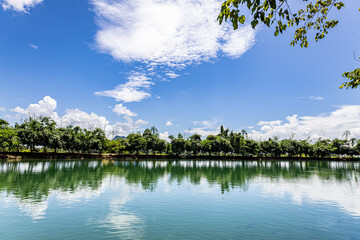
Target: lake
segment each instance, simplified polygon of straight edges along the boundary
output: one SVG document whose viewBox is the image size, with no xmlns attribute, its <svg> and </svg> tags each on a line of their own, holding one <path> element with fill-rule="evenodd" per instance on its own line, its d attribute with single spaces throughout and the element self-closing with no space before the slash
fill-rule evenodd
<svg viewBox="0 0 360 240">
<path fill-rule="evenodd" d="M 0 162 L 0 239 L 132 239 L 360 239 L 360 162 L 286 161 L 122 161 L 34 161 Z"/>
</svg>

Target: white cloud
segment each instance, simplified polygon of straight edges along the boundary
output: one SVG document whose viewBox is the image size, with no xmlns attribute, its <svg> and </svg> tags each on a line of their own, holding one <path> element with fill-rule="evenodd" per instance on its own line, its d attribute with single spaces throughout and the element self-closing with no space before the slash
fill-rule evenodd
<svg viewBox="0 0 360 240">
<path fill-rule="evenodd" d="M 0 107 L 0 112 L 6 112 L 8 110 L 4 107 Z"/>
<path fill-rule="evenodd" d="M 195 129 L 185 130 L 186 133 L 194 134 L 198 134 L 202 136 L 215 135 L 217 135 L 219 132 L 219 130 L 209 130 L 201 128 L 193 128 Z"/>
<path fill-rule="evenodd" d="M 346 181 L 336 181 L 335 179 L 325 180 L 321 179 L 316 175 L 309 178 L 297 181 L 289 181 L 285 179 L 272 180 L 265 178 L 262 179 L 263 193 L 266 197 L 274 197 L 278 198 L 290 195 L 292 200 L 299 205 L 305 203 L 303 202 L 314 204 L 330 203 L 339 207 L 344 210 L 349 214 L 353 216 L 360 216 L 360 201 L 358 200 L 360 196 L 360 186 L 357 179 L 359 177 L 357 174 L 348 176 L 351 178 Z"/>
<path fill-rule="evenodd" d="M 26 115 L 29 117 L 40 117 L 40 116 L 57 118 L 57 114 L 53 111 L 55 110 L 57 106 L 57 102 L 49 96 L 46 96 L 36 104 L 30 104 L 26 109 L 19 107 L 17 107 L 13 109 L 10 110 L 12 111 L 21 114 Z"/>
<path fill-rule="evenodd" d="M 205 137 L 203 136 L 215 135 L 219 134 L 219 130 L 211 130 L 199 128 L 193 128 L 195 129 L 185 130 L 186 133 L 195 134 L 200 134 L 198 135 Z"/>
<path fill-rule="evenodd" d="M 95 92 L 96 95 L 110 97 L 114 98 L 118 101 L 129 102 L 138 102 L 151 96 L 151 94 L 147 91 L 154 83 L 147 77 L 145 73 L 139 72 L 131 72 L 126 83 L 118 85 L 115 89 L 103 91 Z"/>
<path fill-rule="evenodd" d="M 36 104 L 30 104 L 26 109 L 19 107 L 10 110 L 21 115 L 33 117 L 45 116 L 50 117 L 61 127 L 70 126 L 77 126 L 91 130 L 97 128 L 103 129 L 108 137 L 111 138 L 117 135 L 125 135 L 133 131 L 139 130 L 138 126 L 149 124 L 145 121 L 139 118 L 135 123 L 132 117 L 134 117 L 138 115 L 132 112 L 127 108 L 121 104 L 116 105 L 113 111 L 120 115 L 124 115 L 126 122 L 116 122 L 112 125 L 104 116 L 100 116 L 94 113 L 89 113 L 82 111 L 78 109 L 67 109 L 65 114 L 59 118 L 59 114 L 55 110 L 57 107 L 57 101 L 49 96 L 46 96 Z"/>
<path fill-rule="evenodd" d="M 164 74 L 166 75 L 166 76 L 173 79 L 179 76 L 179 75 L 174 72 L 174 71 L 170 71 Z"/>
<path fill-rule="evenodd" d="M 78 109 L 67 109 L 65 115 L 60 118 L 54 119 L 55 120 L 63 126 L 78 126 L 82 128 L 90 129 L 99 128 L 103 129 L 108 130 L 111 126 L 109 122 L 105 117 L 97 115 L 98 114 L 93 113 L 89 113 L 82 111 Z"/>
<path fill-rule="evenodd" d="M 325 98 L 324 97 L 316 96 L 310 96 L 309 99 L 312 100 L 325 100 Z"/>
<path fill-rule="evenodd" d="M 128 117 L 133 117 L 137 116 L 137 113 L 132 112 L 126 107 L 122 105 L 124 104 L 117 104 L 113 109 L 114 112 L 118 115 L 124 115 Z"/>
<path fill-rule="evenodd" d="M 43 2 L 43 0 L 1 0 L 0 3 L 4 10 L 12 10 L 22 12 L 26 12 L 32 7 Z"/>
<path fill-rule="evenodd" d="M 219 26 L 217 19 L 222 0 L 135 0 L 131 1 L 111 0 L 91 0 L 96 17 L 96 22 L 99 28 L 95 36 L 95 48 L 100 52 L 111 55 L 115 60 L 126 62 L 138 62 L 145 66 L 147 84 L 135 87 L 128 86 L 132 80 L 118 86 L 112 90 L 96 92 L 96 95 L 112 97 L 118 101 L 131 102 L 138 102 L 150 97 L 149 89 L 153 83 L 148 77 L 157 77 L 161 80 L 173 79 L 180 76 L 170 69 L 182 69 L 189 65 L 209 61 L 223 55 L 233 58 L 239 57 L 252 47 L 255 42 L 255 31 L 248 25 L 233 32 L 231 24 L 225 23 Z"/>
<path fill-rule="evenodd" d="M 319 101 L 323 100 L 327 100 L 323 97 L 319 96 L 311 96 L 307 97 L 297 97 L 298 99 L 302 99 L 315 100 Z"/>
<path fill-rule="evenodd" d="M 141 90 L 137 90 L 133 88 L 128 88 L 125 83 L 124 85 L 120 85 L 116 88 L 113 90 L 109 90 L 101 92 L 97 92 L 94 94 L 101 96 L 113 97 L 114 98 L 118 101 L 129 102 L 138 102 L 151 96 L 148 92 Z"/>
<path fill-rule="evenodd" d="M 227 37 L 227 41 L 223 44 L 221 48 L 224 53 L 229 57 L 233 58 L 237 58 L 244 54 L 247 51 L 254 45 L 255 41 L 255 33 L 253 29 L 249 25 L 247 26 L 239 29 L 235 31 L 231 31 L 227 32 L 228 36 Z"/>
<path fill-rule="evenodd" d="M 198 127 L 191 129 L 185 130 L 186 133 L 194 134 L 198 134 L 202 136 L 215 135 L 219 133 L 220 125 L 221 122 L 223 122 L 219 119 L 212 119 L 214 120 L 195 121 L 193 121 L 193 124 L 200 127 Z"/>
<path fill-rule="evenodd" d="M 282 121 L 281 120 L 277 120 L 275 121 L 260 121 L 256 124 L 259 126 L 268 125 L 272 126 L 281 125 Z"/>
<path fill-rule="evenodd" d="M 322 137 L 330 138 L 341 137 L 345 131 L 349 130 L 351 133 L 351 137 L 360 137 L 360 105 L 345 105 L 339 107 L 334 111 L 328 114 L 322 114 L 315 116 L 302 116 L 294 115 L 286 117 L 286 121 L 276 120 L 278 121 L 260 121 L 257 125 L 261 126 L 261 130 L 252 130 L 250 133 L 250 137 L 257 139 L 268 139 L 266 138 L 277 136 L 281 138 L 287 138 L 293 133 L 295 133 L 295 137 L 301 139 L 305 139 L 309 137 L 312 139 L 316 139 Z"/>
<path fill-rule="evenodd" d="M 197 121 L 193 121 L 193 123 L 194 125 L 203 126 L 203 128 L 209 129 L 213 128 L 217 128 L 219 126 L 220 122 L 223 122 L 219 119 L 212 119 L 214 120 L 209 120 Z"/>
<path fill-rule="evenodd" d="M 169 133 L 170 132 L 166 131 L 162 133 L 159 133 L 159 138 L 164 140 L 168 142 L 171 142 L 171 139 L 169 137 Z"/>
<path fill-rule="evenodd" d="M 92 0 L 94 11 L 97 17 L 97 23 L 100 28 L 95 37 L 96 45 L 99 51 L 109 54 L 117 60 L 127 62 L 136 61 L 170 66 L 177 65 L 182 66 L 209 60 L 216 57 L 221 51 L 230 57 L 238 57 L 249 49 L 254 44 L 255 32 L 249 27 L 241 28 L 237 31 L 231 31 L 231 26 L 227 24 L 219 25 L 216 20 L 221 2 L 217 0 L 136 0 L 132 1 Z"/>
<path fill-rule="evenodd" d="M 147 121 L 140 119 L 136 121 L 135 124 L 137 126 L 143 125 L 147 125 L 149 123 Z"/>
<path fill-rule="evenodd" d="M 165 123 L 165 127 L 166 125 L 168 127 L 173 125 L 174 124 L 170 121 L 168 121 Z"/>
<path fill-rule="evenodd" d="M 38 46 L 33 44 L 31 44 L 27 45 L 31 48 L 35 49 L 36 50 L 40 49 L 39 48 Z"/>
</svg>

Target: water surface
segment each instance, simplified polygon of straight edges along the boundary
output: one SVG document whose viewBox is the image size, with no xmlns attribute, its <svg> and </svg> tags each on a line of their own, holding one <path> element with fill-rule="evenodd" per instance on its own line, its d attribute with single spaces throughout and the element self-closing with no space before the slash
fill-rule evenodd
<svg viewBox="0 0 360 240">
<path fill-rule="evenodd" d="M 296 162 L 272 161 L 266 162 L 244 161 L 57 161 L 31 161 L 18 163 L 0 162 L 0 239 L 97 239 L 101 238 L 114 239 L 360 239 L 360 162 Z"/>
</svg>

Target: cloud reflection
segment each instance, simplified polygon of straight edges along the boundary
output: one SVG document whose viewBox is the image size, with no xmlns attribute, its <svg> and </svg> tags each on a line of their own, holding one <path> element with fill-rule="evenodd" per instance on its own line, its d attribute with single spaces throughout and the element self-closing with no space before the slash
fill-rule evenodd
<svg viewBox="0 0 360 240">
<path fill-rule="evenodd" d="M 283 179 L 272 180 L 267 178 L 262 178 L 261 182 L 263 189 L 263 193 L 265 197 L 270 197 L 283 198 L 286 194 L 290 195 L 293 202 L 300 205 L 304 203 L 319 204 L 334 204 L 350 215 L 360 217 L 360 191 L 359 174 L 352 174 L 347 181 L 337 181 L 334 179 L 327 179 L 329 180 L 320 179 L 318 175 L 314 175 L 308 179 L 299 179 L 296 181 L 290 181 Z"/>
<path fill-rule="evenodd" d="M 142 191 L 140 188 L 126 184 L 124 179 L 119 179 L 118 184 L 117 184 L 120 189 L 120 196 L 116 196 L 111 199 L 109 205 L 109 212 L 105 219 L 99 221 L 102 227 L 108 228 L 112 229 L 111 233 L 116 235 L 121 234 L 129 239 L 140 239 L 144 235 L 143 228 L 144 224 L 142 220 L 137 216 L 131 212 L 126 209 L 126 204 L 133 199 L 133 194 Z"/>
<path fill-rule="evenodd" d="M 170 192 L 179 190 L 174 186 L 181 186 L 187 189 L 197 186 L 197 193 L 205 193 L 214 190 L 214 195 L 232 191 L 235 187 L 245 192 L 257 184 L 263 188 L 261 193 L 266 197 L 283 197 L 287 194 L 291 196 L 293 202 L 300 204 L 307 202 L 318 204 L 334 204 L 346 212 L 354 216 L 360 216 L 360 166 L 359 162 L 273 161 L 264 162 L 250 161 L 64 161 L 65 162 L 22 162 L 16 163 L 0 162 L 0 202 L 6 202 L 2 206 L 14 206 L 21 212 L 35 220 L 44 218 L 49 208 L 49 202 L 55 203 L 61 207 L 71 208 L 92 201 L 103 201 L 109 209 L 106 216 L 101 219 L 101 225 L 121 231 L 127 231 L 137 235 L 141 231 L 142 219 L 127 207 L 132 198 L 145 191 L 162 192 Z"/>
</svg>

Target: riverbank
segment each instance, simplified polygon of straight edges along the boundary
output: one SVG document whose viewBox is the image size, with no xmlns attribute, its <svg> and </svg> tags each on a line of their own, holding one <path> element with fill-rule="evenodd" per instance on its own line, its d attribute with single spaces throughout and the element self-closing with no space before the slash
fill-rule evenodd
<svg viewBox="0 0 360 240">
<path fill-rule="evenodd" d="M 265 160 L 308 161 L 360 161 L 360 158 L 334 157 L 315 158 L 305 157 L 252 157 L 230 156 L 193 156 L 191 155 L 181 156 L 161 154 L 115 154 L 93 153 L 47 153 L 15 152 L 16 153 L 8 152 L 0 152 L 0 159 L 12 160 L 33 159 L 90 159 L 99 160 L 103 159 L 116 160 L 163 160 L 180 159 L 203 160 L 248 160 L 261 161 Z"/>
</svg>

